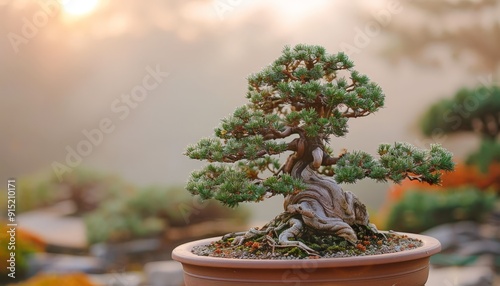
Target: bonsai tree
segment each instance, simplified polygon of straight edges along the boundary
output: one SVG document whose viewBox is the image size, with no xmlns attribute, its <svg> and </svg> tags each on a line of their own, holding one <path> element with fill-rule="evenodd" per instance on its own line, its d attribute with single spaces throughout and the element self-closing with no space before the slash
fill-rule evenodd
<svg viewBox="0 0 500 286">
<path fill-rule="evenodd" d="M 260 72 L 249 76 L 247 96 L 249 103 L 236 109 L 232 115 L 222 120 L 221 125 L 215 129 L 215 138 L 203 138 L 196 144 L 187 148 L 186 155 L 193 159 L 205 160 L 209 162 L 203 169 L 192 172 L 186 188 L 194 195 L 198 195 L 203 199 L 215 199 L 232 208 L 242 202 L 258 202 L 276 195 L 284 195 L 284 212 L 260 229 L 255 228 L 243 233 L 229 234 L 234 237 L 233 243 L 242 243 L 248 239 L 275 233 L 275 239 L 269 242 L 285 246 L 296 246 L 311 254 L 316 252 L 298 239 L 305 227 L 316 232 L 341 237 L 354 244 L 358 239 L 353 226 L 360 225 L 376 230 L 370 222 L 366 208 L 353 193 L 343 190 L 337 183 L 351 183 L 364 178 L 371 178 L 377 181 L 390 181 L 399 182 L 406 178 L 438 185 L 442 170 L 452 170 L 454 165 L 450 153 L 438 145 L 432 145 L 429 150 L 420 150 L 406 143 L 382 144 L 378 147 L 378 159 L 363 151 L 344 152 L 335 156 L 329 144 L 331 137 L 340 137 L 348 134 L 348 119 L 367 116 L 379 110 L 384 104 L 384 95 L 380 87 L 365 76 L 353 69 L 354 65 L 344 53 L 328 54 L 322 46 L 298 45 L 294 47 L 285 47 L 280 57 Z M 281 154 L 288 154 L 287 159 L 280 162 Z"/>
</svg>

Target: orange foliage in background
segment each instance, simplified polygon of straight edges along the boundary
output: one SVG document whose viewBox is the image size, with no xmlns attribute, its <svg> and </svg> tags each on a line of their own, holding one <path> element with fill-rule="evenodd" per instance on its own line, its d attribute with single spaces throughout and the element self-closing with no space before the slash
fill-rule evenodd
<svg viewBox="0 0 500 286">
<path fill-rule="evenodd" d="M 21 228 L 17 227 L 15 230 L 15 241 L 12 240 L 9 231 L 11 227 L 6 225 L 9 223 L 5 220 L 0 220 L 0 260 L 5 263 L 1 265 L 7 265 L 6 261 L 11 258 L 11 252 L 15 253 L 16 272 L 15 274 L 16 278 L 20 277 L 21 278 L 25 276 L 27 272 L 29 256 L 34 253 L 44 251 L 46 247 L 46 244 L 43 239 L 36 235 Z M 8 278 L 7 275 L 11 271 L 6 267 L 2 267 L 0 270 L 0 285 Z"/>
<path fill-rule="evenodd" d="M 16 235 L 17 239 L 24 242 L 24 243 L 29 244 L 33 251 L 36 252 L 41 252 L 45 251 L 46 243 L 42 238 L 35 234 L 31 232 L 27 231 L 22 228 L 17 228 L 16 231 Z"/>
<path fill-rule="evenodd" d="M 16 248 L 16 255 L 24 253 L 41 252 L 45 250 L 46 244 L 43 239 L 36 235 L 30 232 L 26 231 L 21 228 L 17 227 L 15 232 L 16 242 L 15 246 Z M 9 245 L 10 235 L 7 231 L 11 228 L 7 225 L 7 221 L 0 220 L 1 225 L 0 230 L 0 240 L 2 247 L 0 250 L 0 258 L 3 262 L 9 258 L 11 250 L 9 250 L 7 246 Z M 3 273 L 3 268 L 0 273 Z"/>
<path fill-rule="evenodd" d="M 388 199 L 378 212 L 376 216 L 372 217 L 377 226 L 383 229 L 387 228 L 387 220 L 393 206 L 402 199 L 404 194 L 410 190 L 416 190 L 420 192 L 436 192 L 445 191 L 448 189 L 458 188 L 466 186 L 470 186 L 479 190 L 494 190 L 500 195 L 500 162 L 490 164 L 487 173 L 482 172 L 474 165 L 468 165 L 464 163 L 457 163 L 453 172 L 447 172 L 442 175 L 442 185 L 431 185 L 417 181 L 405 180 L 400 184 L 395 184 L 390 187 L 388 194 Z"/>
<path fill-rule="evenodd" d="M 494 163 L 490 165 L 486 173 L 481 172 L 476 166 L 463 163 L 457 163 L 453 172 L 447 172 L 442 175 L 442 185 L 430 185 L 416 181 L 405 180 L 401 184 L 392 186 L 389 191 L 389 197 L 390 201 L 397 201 L 401 199 L 405 191 L 411 189 L 417 189 L 423 191 L 434 191 L 448 188 L 464 186 L 473 186 L 479 189 L 487 189 L 492 188 L 500 192 L 500 163 Z"/>
<path fill-rule="evenodd" d="M 54 286 L 58 285 L 71 286 L 95 286 L 95 284 L 90 281 L 86 274 L 79 273 L 75 273 L 73 274 L 40 274 L 33 277 L 23 282 L 14 284 L 10 284 L 9 286 Z"/>
</svg>

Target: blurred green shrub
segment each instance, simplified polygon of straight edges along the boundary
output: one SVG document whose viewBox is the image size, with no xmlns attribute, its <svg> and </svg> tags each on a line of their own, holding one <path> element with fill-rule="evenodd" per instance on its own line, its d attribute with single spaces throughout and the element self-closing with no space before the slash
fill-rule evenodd
<svg viewBox="0 0 500 286">
<path fill-rule="evenodd" d="M 91 169 L 77 168 L 70 173 L 65 174 L 60 181 L 55 175 L 52 176 L 51 183 L 52 190 L 63 195 L 65 199 L 70 199 L 75 205 L 77 214 L 81 214 L 89 212 L 95 209 L 104 201 L 110 200 L 135 193 L 137 188 L 125 182 L 118 176 L 110 174 L 105 174 Z"/>
<path fill-rule="evenodd" d="M 65 200 L 71 200 L 74 204 L 76 208 L 76 214 L 84 213 L 94 209 L 103 201 L 136 192 L 135 187 L 126 183 L 118 176 L 100 173 L 94 170 L 82 168 L 76 168 L 70 173 L 66 173 L 60 181 L 53 173 L 42 173 L 34 175 L 21 177 L 17 178 L 16 199 L 17 197 L 16 211 L 20 213 L 44 207 L 50 206 Z M 7 196 L 0 196 L 0 204 L 6 204 Z"/>
<path fill-rule="evenodd" d="M 99 208 L 85 216 L 85 221 L 87 229 L 87 237 L 90 244 L 101 242 L 113 242 L 126 241 L 132 239 L 159 235 L 166 232 L 171 227 L 180 227 L 201 222 L 229 218 L 239 224 L 246 222 L 247 214 L 243 208 L 236 210 L 225 207 L 215 202 L 200 202 L 181 187 L 163 187 L 155 186 L 142 189 L 130 196 L 125 196 L 103 203 Z"/>
<path fill-rule="evenodd" d="M 500 143 L 495 140 L 487 139 L 483 139 L 477 151 L 471 153 L 468 157 L 466 162 L 470 165 L 477 165 L 481 172 L 485 173 L 488 172 L 488 167 L 496 163 L 500 162 Z M 500 177 L 496 179 L 500 181 Z"/>
<path fill-rule="evenodd" d="M 401 199 L 394 203 L 388 215 L 386 225 L 388 229 L 407 232 L 421 232 L 440 224 L 468 220 L 480 222 L 490 213 L 494 206 L 497 196 L 495 192 L 482 190 L 472 187 L 454 188 L 444 189 L 437 191 L 430 191 L 427 189 L 420 189 L 416 188 L 406 190 Z"/>
<path fill-rule="evenodd" d="M 47 206 L 64 199 L 64 196 L 59 192 L 52 188 L 50 181 L 46 175 L 32 175 L 34 176 L 16 178 L 16 212 L 19 213 L 24 212 L 38 208 Z M 5 205 L 7 204 L 7 196 L 0 196 L 0 204 Z M 1 193 L 6 193 L 6 189 L 1 189 Z"/>
</svg>

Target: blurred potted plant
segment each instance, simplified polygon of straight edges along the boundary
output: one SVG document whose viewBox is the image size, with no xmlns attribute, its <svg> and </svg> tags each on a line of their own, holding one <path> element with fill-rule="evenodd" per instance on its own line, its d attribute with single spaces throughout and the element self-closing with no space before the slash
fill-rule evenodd
<svg viewBox="0 0 500 286">
<path fill-rule="evenodd" d="M 192 173 L 187 185 L 189 192 L 204 199 L 215 199 L 232 208 L 243 202 L 258 202 L 275 195 L 284 195 L 284 211 L 264 226 L 240 233 L 232 233 L 222 237 L 181 245 L 173 251 L 173 258 L 183 263 L 186 285 L 253 285 L 257 283 L 272 285 L 301 282 L 306 285 L 361 285 L 370 280 L 370 285 L 423 285 L 427 279 L 429 256 L 439 251 L 440 247 L 438 240 L 423 236 L 379 232 L 370 221 L 365 205 L 352 193 L 342 189 L 337 183 L 352 183 L 363 178 L 399 182 L 406 178 L 435 185 L 440 182 L 441 171 L 448 171 L 454 168 L 451 154 L 439 145 L 432 145 L 429 150 L 420 150 L 406 143 L 381 144 L 378 149 L 379 159 L 363 151 L 343 152 L 336 157 L 328 144 L 331 135 L 338 137 L 346 135 L 348 119 L 371 115 L 384 105 L 384 95 L 380 87 L 368 78 L 353 69 L 353 64 L 344 53 L 328 54 L 322 46 L 298 45 L 292 48 L 285 47 L 281 56 L 262 71 L 249 77 L 247 97 L 251 102 L 239 108 L 215 130 L 215 138 L 202 139 L 196 144 L 187 148 L 186 155 L 193 159 L 205 160 L 210 163 L 202 169 Z M 279 162 L 279 154 L 289 153 L 285 162 Z"/>
<path fill-rule="evenodd" d="M 247 216 L 243 210 L 235 210 L 226 208 L 214 203 L 200 203 L 190 198 L 184 188 L 152 186 L 142 189 L 129 196 L 125 196 L 105 202 L 94 211 L 84 216 L 87 229 L 87 237 L 90 244 L 105 242 L 111 244 L 125 243 L 132 240 L 150 238 L 158 238 L 167 243 L 172 243 L 171 239 L 181 239 L 185 241 L 198 238 L 222 234 L 233 230 L 238 226 L 244 225 Z M 208 229 L 196 226 L 208 225 L 207 222 L 211 222 L 212 227 Z M 201 229 L 207 233 L 200 233 Z M 199 231 L 194 233 L 193 228 Z"/>
</svg>

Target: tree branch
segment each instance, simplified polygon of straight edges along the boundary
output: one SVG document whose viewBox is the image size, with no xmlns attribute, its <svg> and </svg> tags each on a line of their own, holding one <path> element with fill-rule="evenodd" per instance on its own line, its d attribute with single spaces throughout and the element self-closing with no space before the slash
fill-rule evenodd
<svg viewBox="0 0 500 286">
<path fill-rule="evenodd" d="M 328 166 L 335 165 L 338 161 L 341 158 L 348 153 L 346 149 L 342 149 L 342 151 L 339 155 L 338 157 L 332 157 L 328 154 L 325 151 L 324 154 L 322 164 L 322 166 Z"/>
<path fill-rule="evenodd" d="M 284 131 L 281 131 L 281 132 L 275 129 L 271 129 L 268 133 L 264 135 L 264 140 L 279 139 L 285 138 L 293 134 L 299 134 L 303 133 L 299 127 L 295 127 L 287 126 Z"/>
<path fill-rule="evenodd" d="M 420 182 L 423 182 L 422 177 L 422 175 L 414 176 L 406 174 L 406 176 L 409 180 L 413 181 L 416 180 Z"/>
<path fill-rule="evenodd" d="M 294 80 L 298 80 L 298 78 L 294 76 L 291 72 L 286 69 L 282 71 L 284 72 L 283 73 L 288 76 L 289 79 Z"/>
<path fill-rule="evenodd" d="M 359 112 L 354 110 L 350 112 L 349 113 L 347 109 L 342 115 L 342 117 L 348 118 L 352 118 L 363 117 L 367 116 L 371 114 L 370 112 L 366 110 Z"/>
</svg>

